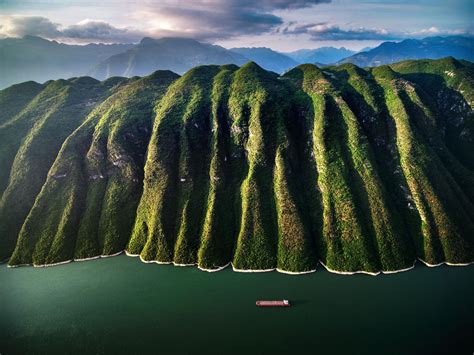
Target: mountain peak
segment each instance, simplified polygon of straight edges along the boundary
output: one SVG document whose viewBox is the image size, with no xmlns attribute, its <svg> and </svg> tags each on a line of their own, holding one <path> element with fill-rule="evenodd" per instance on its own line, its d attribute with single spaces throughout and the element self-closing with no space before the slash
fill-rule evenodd
<svg viewBox="0 0 474 355">
<path fill-rule="evenodd" d="M 254 61 L 249 61 L 244 65 L 240 68 L 247 70 L 259 71 L 264 69 L 260 66 Z"/>
<path fill-rule="evenodd" d="M 156 43 L 156 39 L 154 39 L 150 37 L 144 37 L 139 43 L 140 45 L 144 45 Z"/>
<path fill-rule="evenodd" d="M 32 40 L 47 41 L 47 40 L 41 37 L 27 34 L 22 37 L 22 39 L 27 40 Z"/>
<path fill-rule="evenodd" d="M 158 70 L 145 77 L 148 80 L 154 81 L 167 80 L 175 80 L 181 77 L 177 74 L 169 70 Z"/>
</svg>

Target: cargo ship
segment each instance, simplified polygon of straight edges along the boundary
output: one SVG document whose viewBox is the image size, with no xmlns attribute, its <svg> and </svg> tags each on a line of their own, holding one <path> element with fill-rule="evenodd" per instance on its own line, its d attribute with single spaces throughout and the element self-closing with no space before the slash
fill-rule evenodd
<svg viewBox="0 0 474 355">
<path fill-rule="evenodd" d="M 290 305 L 289 301 L 287 300 L 260 300 L 256 301 L 256 306 L 259 307 L 289 307 Z"/>
</svg>

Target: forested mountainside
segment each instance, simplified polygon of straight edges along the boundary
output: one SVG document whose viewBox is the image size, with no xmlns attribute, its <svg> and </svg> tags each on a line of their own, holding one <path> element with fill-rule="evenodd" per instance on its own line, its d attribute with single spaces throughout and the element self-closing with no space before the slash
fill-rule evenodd
<svg viewBox="0 0 474 355">
<path fill-rule="evenodd" d="M 474 261 L 474 166 L 473 63 L 449 59 L 413 61 L 365 69 L 349 64 L 321 69 L 313 65 L 301 65 L 281 76 L 264 70 L 252 62 L 240 67 L 233 65 L 195 67 L 182 76 L 163 70 L 142 78 L 113 78 L 100 82 L 88 77 L 48 82 L 42 85 L 28 82 L 0 91 L 0 259 L 9 259 L 9 265 L 31 264 L 42 265 L 117 253 L 124 250 L 149 262 L 191 264 L 213 271 L 231 262 L 235 269 L 274 269 L 291 272 L 315 270 L 318 261 L 336 271 L 392 271 L 411 267 L 417 257 L 430 264 L 446 263 L 461 264 Z"/>
</svg>

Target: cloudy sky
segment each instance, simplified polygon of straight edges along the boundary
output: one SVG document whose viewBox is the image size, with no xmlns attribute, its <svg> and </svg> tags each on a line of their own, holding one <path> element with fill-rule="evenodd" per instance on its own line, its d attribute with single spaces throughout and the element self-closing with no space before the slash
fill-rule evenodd
<svg viewBox="0 0 474 355">
<path fill-rule="evenodd" d="M 468 0 L 255 0 L 56 0 L 0 0 L 0 37 L 20 37 L 26 35 L 34 35 L 69 43 L 85 43 L 96 42 L 113 43 L 120 42 L 125 43 L 136 42 L 145 36 L 154 37 L 173 36 L 188 37 L 229 47 L 242 46 L 264 46 L 284 51 L 306 48 L 315 48 L 328 45 L 356 49 L 375 45 L 386 40 L 400 40 L 406 38 L 421 38 L 434 35 L 473 34 L 474 0 Z"/>
</svg>

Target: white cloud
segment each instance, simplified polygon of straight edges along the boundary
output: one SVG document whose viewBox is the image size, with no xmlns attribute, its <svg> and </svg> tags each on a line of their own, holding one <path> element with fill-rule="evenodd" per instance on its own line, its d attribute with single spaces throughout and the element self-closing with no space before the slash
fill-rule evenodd
<svg viewBox="0 0 474 355">
<path fill-rule="evenodd" d="M 148 34 L 148 33 L 131 28 L 117 28 L 104 21 L 98 20 L 85 19 L 75 25 L 67 26 L 61 30 L 61 37 L 68 39 L 73 39 L 93 41 L 118 42 L 136 42 Z"/>
<path fill-rule="evenodd" d="M 190 37 L 203 40 L 212 40 L 235 37 L 246 35 L 257 35 L 270 32 L 283 24 L 283 19 L 273 13 L 278 10 L 292 10 L 310 7 L 320 3 L 327 3 L 332 0 L 180 0 L 163 0 L 159 1 L 146 1 L 133 8 L 127 16 L 132 19 L 141 29 L 126 27 L 117 27 L 105 21 L 87 19 L 72 25 L 64 26 L 51 22 L 47 17 L 33 16 L 5 16 L 0 27 L 0 36 L 7 37 L 20 37 L 27 34 L 40 36 L 51 39 L 70 39 L 81 41 L 128 42 L 135 41 L 144 36 L 169 36 Z"/>
<path fill-rule="evenodd" d="M 31 35 L 40 36 L 48 38 L 56 38 L 60 33 L 58 30 L 58 24 L 52 23 L 48 18 L 37 16 L 0 16 L 0 21 L 2 24 L 0 27 L 0 36 L 5 37 L 22 37 L 26 35 Z"/>
<path fill-rule="evenodd" d="M 472 31 L 468 30 L 457 29 L 453 30 L 441 30 L 438 28 L 434 26 L 432 26 L 432 27 L 416 31 L 408 32 L 405 35 L 408 37 L 420 37 L 435 36 L 433 35 L 439 36 L 460 35 L 467 35 L 469 36 L 473 34 Z"/>
<path fill-rule="evenodd" d="M 310 38 L 316 41 L 347 41 L 355 40 L 359 41 L 364 40 L 398 40 L 410 38 L 421 38 L 436 35 L 440 36 L 459 35 L 472 35 L 468 30 L 441 30 L 434 26 L 416 31 L 407 32 L 397 31 L 390 31 L 384 28 L 344 27 L 337 24 L 333 24 L 325 22 L 317 23 L 300 24 L 295 22 L 291 22 L 282 26 L 278 30 L 279 33 L 294 35 L 298 35 L 305 34 L 310 36 Z"/>
<path fill-rule="evenodd" d="M 301 24 L 291 23 L 281 28 L 279 32 L 286 34 L 309 34 L 313 40 L 324 41 L 331 40 L 329 41 L 346 40 L 378 40 L 397 39 L 396 35 L 383 28 L 367 28 L 363 27 L 347 28 L 343 28 L 339 25 L 325 22 L 319 23 Z"/>
<path fill-rule="evenodd" d="M 111 25 L 104 21 L 86 19 L 74 25 L 69 26 L 65 26 L 55 23 L 44 17 L 36 16 L 0 16 L 0 20 L 2 24 L 0 27 L 0 37 L 22 37 L 26 35 L 38 36 L 49 39 L 70 40 L 78 42 L 103 42 L 107 43 L 118 42 L 137 42 L 149 33 L 137 30 L 129 28 L 119 28 Z"/>
</svg>

